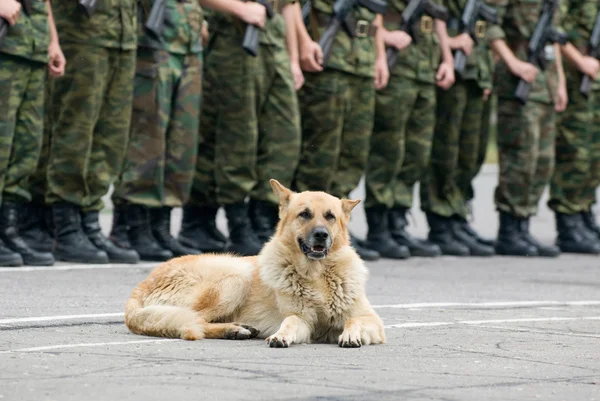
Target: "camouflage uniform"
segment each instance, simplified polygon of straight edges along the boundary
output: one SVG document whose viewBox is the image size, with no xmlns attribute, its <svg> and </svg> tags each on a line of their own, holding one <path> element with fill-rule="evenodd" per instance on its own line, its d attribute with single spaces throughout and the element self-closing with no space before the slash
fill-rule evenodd
<svg viewBox="0 0 600 401">
<path fill-rule="evenodd" d="M 48 162 L 48 190 L 46 194 L 46 203 L 51 204 L 64 201 L 77 205 L 84 210 L 97 211 L 103 208 L 101 197 L 106 194 L 121 170 L 125 154 L 130 122 L 135 62 L 137 12 L 137 2 L 132 0 L 108 0 L 98 2 L 98 7 L 90 19 L 76 2 L 58 2 L 54 4 L 57 29 L 65 56 L 68 61 L 64 77 L 56 80 L 52 85 L 50 102 L 53 106 L 49 113 L 51 144 Z"/>
<path fill-rule="evenodd" d="M 309 190 L 322 190 L 339 197 L 347 197 L 352 190 L 356 188 L 365 170 L 368 155 L 375 100 L 374 80 L 376 51 L 373 31 L 363 37 L 352 38 L 341 28 L 333 42 L 330 57 L 323 71 L 315 73 L 305 72 L 305 83 L 299 93 L 302 121 L 302 153 L 295 179 L 295 188 L 300 191 Z M 318 41 L 328 22 L 334 1 L 330 0 L 311 1 L 310 23 L 307 29 L 313 40 Z M 356 21 L 366 21 L 371 25 L 377 15 L 363 7 L 357 7 L 352 12 Z"/>
</svg>

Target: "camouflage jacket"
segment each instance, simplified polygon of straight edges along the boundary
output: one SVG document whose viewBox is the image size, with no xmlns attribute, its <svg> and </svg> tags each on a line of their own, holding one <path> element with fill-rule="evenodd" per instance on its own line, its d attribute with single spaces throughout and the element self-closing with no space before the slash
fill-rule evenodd
<svg viewBox="0 0 600 401">
<path fill-rule="evenodd" d="M 399 52 L 396 65 L 390 73 L 426 83 L 435 83 L 435 75 L 441 60 L 441 52 L 437 35 L 435 33 L 435 24 L 427 15 L 418 22 L 418 26 L 414 27 L 414 31 L 417 36 L 416 44 L 414 41 L 406 48 Z M 389 22 L 390 16 L 402 13 L 408 4 L 409 0 L 390 0 L 388 6 L 388 11 L 384 17 L 384 25 L 386 29 L 391 31 L 399 29 L 399 22 Z M 440 6 L 441 0 L 433 0 Z"/>
<path fill-rule="evenodd" d="M 482 36 L 478 41 L 478 44 L 474 46 L 472 53 L 468 56 L 465 70 L 461 77 L 464 79 L 474 80 L 478 81 L 479 86 L 484 89 L 492 87 L 493 71 L 494 67 L 493 56 L 484 35 L 490 29 L 491 25 L 485 21 L 482 21 L 485 27 L 485 31 L 481 32 Z M 446 6 L 449 11 L 448 30 L 449 36 L 453 37 L 458 35 L 459 21 L 462 15 L 468 0 L 446 0 Z M 488 1 L 482 0 L 485 5 L 490 5 Z"/>
<path fill-rule="evenodd" d="M 77 0 L 61 0 L 52 2 L 53 12 L 59 36 L 61 42 L 79 43 L 110 48 L 119 48 L 125 50 L 135 50 L 137 45 L 137 0 L 98 0 L 98 5 L 93 15 L 89 18 Z"/>
<path fill-rule="evenodd" d="M 194 54 L 202 52 L 201 30 L 203 21 L 203 13 L 202 9 L 196 0 L 165 0 L 165 8 L 164 25 L 162 37 L 157 38 L 144 27 L 146 21 L 155 2 L 155 0 L 142 1 L 138 16 L 138 46 L 156 49 L 165 50 L 173 54 Z"/>
<path fill-rule="evenodd" d="M 34 61 L 46 63 L 48 60 L 48 49 L 50 38 L 48 22 L 47 2 L 42 0 L 32 0 L 31 15 L 29 16 L 22 11 L 16 25 L 9 27 L 7 35 L 0 45 L 0 52 L 17 56 Z"/>
<path fill-rule="evenodd" d="M 501 21 L 499 25 L 491 27 L 487 32 L 489 42 L 499 39 L 504 39 L 515 55 L 520 60 L 527 61 L 527 45 L 539 19 L 544 0 L 493 0 L 492 4 L 496 6 Z M 529 100 L 544 103 L 552 103 L 558 84 L 557 72 L 553 45 L 549 44 L 547 48 L 547 66 L 545 71 L 540 70 L 530 89 Z M 494 82 L 499 98 L 513 98 L 519 79 L 512 74 L 504 62 L 500 61 L 496 68 Z M 560 28 L 560 12 L 556 11 L 554 17 L 554 28 Z"/>
</svg>

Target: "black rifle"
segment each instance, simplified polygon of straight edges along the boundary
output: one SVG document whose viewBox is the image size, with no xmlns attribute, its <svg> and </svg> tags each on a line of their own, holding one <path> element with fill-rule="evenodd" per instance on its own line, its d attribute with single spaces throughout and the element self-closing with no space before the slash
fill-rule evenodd
<svg viewBox="0 0 600 401">
<path fill-rule="evenodd" d="M 310 0 L 307 0 L 303 6 L 302 7 L 302 18 L 305 26 L 308 26 L 309 24 L 309 19 L 311 8 L 311 4 Z"/>
<path fill-rule="evenodd" d="M 7 34 L 8 33 L 9 23 L 5 19 L 1 18 L 0 19 L 0 45 Z M 33 0 L 19 0 L 25 13 L 29 16 L 31 15 L 32 11 L 31 6 L 32 8 L 31 1 Z"/>
<path fill-rule="evenodd" d="M 100 0 L 79 0 L 79 5 L 83 8 L 86 13 L 88 17 L 92 17 L 92 16 L 95 11 Z"/>
<path fill-rule="evenodd" d="M 588 55 L 597 59 L 600 57 L 599 47 L 600 43 L 600 12 L 598 12 L 596 18 L 596 19 L 589 42 Z M 593 83 L 593 80 L 586 74 L 584 74 L 582 80 L 580 87 L 580 93 L 586 98 L 588 97 Z"/>
<path fill-rule="evenodd" d="M 164 27 L 165 9 L 165 0 L 155 0 L 152 7 L 149 15 L 145 23 L 145 28 L 153 34 L 156 38 L 161 39 Z"/>
<path fill-rule="evenodd" d="M 480 21 L 483 20 L 493 24 L 499 24 L 499 19 L 496 10 L 493 8 L 484 4 L 481 0 L 468 0 L 460 20 L 460 28 L 461 33 L 468 33 L 476 45 L 479 43 L 480 35 Z M 455 52 L 454 61 L 454 68 L 458 73 L 463 74 L 465 67 L 467 58 L 464 52 L 460 48 Z"/>
<path fill-rule="evenodd" d="M 544 48 L 549 43 L 553 43 L 566 44 L 567 38 L 565 34 L 558 31 L 552 27 L 552 22 L 555 11 L 557 8 L 557 0 L 545 0 L 543 5 L 542 12 L 534 31 L 528 43 L 528 49 L 527 62 L 543 70 L 546 68 L 546 60 L 544 54 Z M 520 79 L 515 92 L 515 96 L 522 104 L 526 104 L 529 94 L 531 88 L 531 84 L 522 79 Z"/>
<path fill-rule="evenodd" d="M 248 25 L 246 29 L 244 37 L 242 46 L 245 51 L 252 56 L 256 57 L 258 53 L 260 28 L 255 25 Z M 265 0 L 253 0 L 262 5 L 266 8 L 267 17 L 270 19 L 274 16 L 274 11 L 271 5 L 272 4 Z"/>
<path fill-rule="evenodd" d="M 430 0 L 411 0 L 405 9 L 402 14 L 402 20 L 399 29 L 409 34 L 415 43 L 417 40 L 417 36 L 413 30 L 414 25 L 423 15 L 427 15 L 434 19 L 437 19 L 446 21 L 448 18 L 448 11 L 446 7 L 439 6 Z M 389 71 L 391 71 L 397 61 L 397 57 L 399 50 L 393 46 L 389 46 L 386 50 L 387 61 Z"/>
</svg>

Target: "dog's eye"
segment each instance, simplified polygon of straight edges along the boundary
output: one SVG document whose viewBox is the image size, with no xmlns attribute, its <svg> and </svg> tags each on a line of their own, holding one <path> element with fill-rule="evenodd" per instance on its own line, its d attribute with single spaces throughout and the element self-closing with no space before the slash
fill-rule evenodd
<svg viewBox="0 0 600 401">
<path fill-rule="evenodd" d="M 303 219 L 307 219 L 308 220 L 312 218 L 312 214 L 307 210 L 305 210 L 298 215 L 298 216 Z"/>
<path fill-rule="evenodd" d="M 329 212 L 327 212 L 324 217 L 329 221 L 335 221 L 335 215 L 333 213 Z"/>
</svg>

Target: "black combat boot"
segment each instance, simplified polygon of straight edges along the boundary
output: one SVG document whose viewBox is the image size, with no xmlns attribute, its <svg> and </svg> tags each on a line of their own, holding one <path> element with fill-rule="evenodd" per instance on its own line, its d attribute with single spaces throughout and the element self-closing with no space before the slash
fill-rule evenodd
<svg viewBox="0 0 600 401">
<path fill-rule="evenodd" d="M 499 216 L 500 220 L 500 224 L 498 236 L 496 243 L 495 250 L 498 255 L 513 256 L 538 256 L 538 249 L 534 246 L 524 239 L 523 235 L 520 229 L 521 219 L 505 212 L 500 212 Z"/>
<path fill-rule="evenodd" d="M 486 246 L 491 247 L 495 247 L 495 240 L 484 238 L 479 235 L 469 223 L 466 219 L 460 216 L 456 216 L 455 219 L 459 224 L 462 230 L 463 231 L 473 238 L 479 243 Z"/>
<path fill-rule="evenodd" d="M 109 258 L 105 251 L 98 249 L 89 239 L 83 231 L 82 226 L 79 206 L 66 202 L 61 202 L 52 205 L 53 221 L 53 226 L 55 227 L 56 239 L 54 254 L 57 260 L 68 262 L 92 264 L 105 264 L 109 263 Z"/>
<path fill-rule="evenodd" d="M 357 253 L 363 260 L 370 261 L 375 261 L 380 259 L 381 255 L 376 251 L 372 249 L 367 248 L 365 242 L 356 237 L 351 233 L 349 233 L 351 245 Z"/>
<path fill-rule="evenodd" d="M 190 255 L 198 255 L 202 253 L 201 251 L 191 248 L 185 246 L 172 236 L 170 231 L 171 221 L 171 212 L 172 208 L 168 207 L 161 207 L 157 208 L 150 208 L 149 211 L 150 222 L 153 235 L 162 247 L 171 251 L 175 257 Z"/>
<path fill-rule="evenodd" d="M 46 215 L 51 214 L 50 208 L 43 204 L 30 202 L 22 205 L 21 213 L 19 213 L 19 233 L 21 237 L 27 244 L 31 248 L 39 252 L 52 253 L 54 245 L 54 237 L 52 232 L 46 223 L 47 221 Z"/>
<path fill-rule="evenodd" d="M 23 266 L 24 262 L 20 254 L 13 251 L 6 246 L 0 238 L 0 267 L 16 267 Z"/>
<path fill-rule="evenodd" d="M 106 252 L 111 263 L 120 263 L 135 264 L 139 262 L 140 258 L 135 250 L 131 249 L 122 248 L 112 242 L 102 233 L 100 224 L 99 223 L 99 214 L 97 211 L 81 212 L 82 226 L 84 232 L 95 247 Z"/>
<path fill-rule="evenodd" d="M 141 260 L 150 261 L 166 261 L 173 258 L 173 253 L 169 250 L 162 247 L 158 242 L 152 233 L 149 215 L 148 208 L 142 205 L 128 204 L 125 211 L 126 223 L 128 230 L 128 236 L 131 246 L 138 254 Z"/>
<path fill-rule="evenodd" d="M 220 232 L 216 226 L 216 216 L 218 209 L 217 207 L 199 206 L 188 204 L 183 207 L 183 213 L 180 232 L 178 236 L 178 241 L 187 247 L 198 249 L 205 253 L 219 253 L 223 252 L 227 241 L 224 235 Z"/>
<path fill-rule="evenodd" d="M 4 201 L 0 208 L 0 237 L 5 245 L 14 252 L 20 254 L 25 265 L 38 266 L 50 266 L 54 264 L 55 260 L 51 252 L 39 252 L 31 248 L 19 235 L 18 227 L 20 207 L 19 203 Z"/>
<path fill-rule="evenodd" d="M 453 234 L 452 219 L 433 213 L 427 213 L 427 218 L 430 229 L 428 237 L 429 241 L 439 246 L 443 255 L 462 256 L 470 256 L 470 248 L 456 239 Z"/>
<path fill-rule="evenodd" d="M 469 248 L 469 252 L 471 256 L 479 256 L 483 257 L 488 256 L 492 256 L 496 253 L 493 247 L 485 245 L 480 242 L 474 237 L 469 234 L 464 228 L 464 224 L 459 220 L 455 218 L 451 218 L 450 221 L 453 237 L 458 241 Z"/>
<path fill-rule="evenodd" d="M 389 210 L 388 215 L 388 225 L 391 235 L 395 242 L 409 249 L 411 256 L 422 257 L 435 257 L 441 255 L 442 251 L 439 245 L 431 242 L 418 239 L 409 234 L 406 230 L 408 223 L 406 216 L 407 212 L 407 208 L 394 208 Z"/>
<path fill-rule="evenodd" d="M 126 218 L 126 206 L 122 205 L 114 205 L 113 214 L 113 219 L 111 231 L 109 236 L 109 240 L 113 242 L 117 247 L 124 249 L 132 249 L 131 243 L 130 243 L 128 235 L 128 228 Z"/>
<path fill-rule="evenodd" d="M 279 209 L 278 205 L 259 200 L 253 200 L 251 199 L 249 203 L 249 210 L 252 227 L 256 234 L 263 244 L 269 241 L 271 237 L 274 233 L 279 219 L 278 214 Z"/>
<path fill-rule="evenodd" d="M 262 245 L 256 234 L 252 229 L 248 209 L 248 205 L 244 202 L 226 205 L 225 209 L 230 237 L 225 249 L 226 252 L 231 252 L 243 256 L 251 256 L 258 255 L 262 248 Z"/>
<path fill-rule="evenodd" d="M 594 214 L 591 210 L 586 211 L 581 214 L 584 225 L 593 233 L 596 235 L 599 240 L 600 240 L 600 227 L 597 222 Z"/>
<path fill-rule="evenodd" d="M 523 239 L 528 243 L 536 248 L 539 256 L 544 257 L 556 257 L 560 255 L 560 250 L 557 246 L 551 245 L 542 245 L 531 235 L 529 230 L 530 226 L 530 217 L 526 218 L 521 218 L 520 223 L 520 231 Z"/>
<path fill-rule="evenodd" d="M 411 254 L 407 246 L 397 244 L 392 237 L 388 227 L 388 210 L 384 205 L 374 207 L 365 209 L 365 213 L 367 218 L 368 228 L 368 233 L 365 245 L 368 248 L 377 251 L 382 258 L 399 259 L 404 259 L 409 258 Z"/>
<path fill-rule="evenodd" d="M 556 212 L 557 244 L 561 252 L 583 254 L 600 254 L 600 240 L 596 239 L 584 224 L 581 214 L 565 214 Z"/>
</svg>

